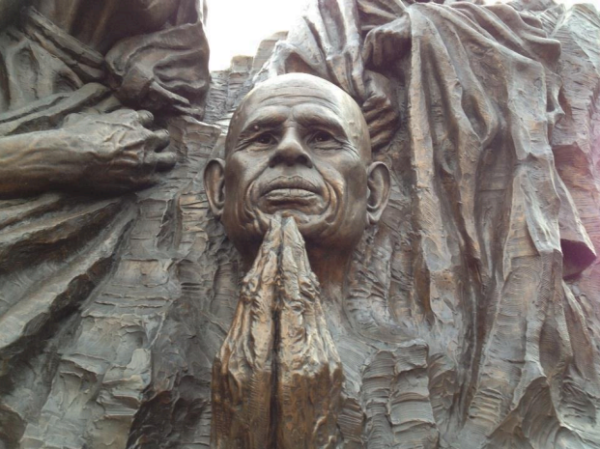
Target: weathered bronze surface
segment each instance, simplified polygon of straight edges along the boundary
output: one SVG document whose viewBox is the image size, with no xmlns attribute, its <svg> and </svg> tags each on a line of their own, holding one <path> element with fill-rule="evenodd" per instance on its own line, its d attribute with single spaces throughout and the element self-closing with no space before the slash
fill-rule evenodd
<svg viewBox="0 0 600 449">
<path fill-rule="evenodd" d="M 240 300 L 229 332 L 214 364 L 212 383 L 212 446 L 218 448 L 272 448 L 335 447 L 341 443 L 337 423 L 342 403 L 343 369 L 329 331 L 346 334 L 343 306 L 346 279 L 353 251 L 367 226 L 377 224 L 389 197 L 390 177 L 388 168 L 382 162 L 371 162 L 369 131 L 359 107 L 350 96 L 335 86 L 318 78 L 302 74 L 292 74 L 275 78 L 260 85 L 246 96 L 232 118 L 225 149 L 225 160 L 210 160 L 205 172 L 205 185 L 213 213 L 221 219 L 227 233 L 245 260 L 255 262 L 242 282 Z"/>
<path fill-rule="evenodd" d="M 165 304 L 176 289 L 162 282 L 168 275 L 169 264 L 165 260 L 169 236 L 162 234 L 153 242 L 144 241 L 144 233 L 159 233 L 164 221 L 161 216 L 174 197 L 173 192 L 194 173 L 186 168 L 203 139 L 187 136 L 208 130 L 195 119 L 202 117 L 209 84 L 207 44 L 203 28 L 203 7 L 197 0 L 105 0 L 0 0 L 0 448 L 33 447 L 125 447 L 133 436 L 144 393 L 151 381 L 150 333 L 159 325 Z M 159 181 L 159 173 L 172 168 L 179 159 L 178 167 L 155 189 L 134 193 Z"/>
<path fill-rule="evenodd" d="M 293 28 L 262 43 L 255 58 L 235 57 L 229 70 L 207 74 L 208 46 L 203 32 L 204 8 L 197 0 L 0 0 L 0 448 L 323 448 L 584 449 L 600 447 L 600 264 L 600 171 L 600 16 L 594 6 L 577 5 L 569 10 L 545 0 L 485 6 L 473 2 L 420 2 L 393 0 L 309 0 L 306 13 Z"/>
</svg>

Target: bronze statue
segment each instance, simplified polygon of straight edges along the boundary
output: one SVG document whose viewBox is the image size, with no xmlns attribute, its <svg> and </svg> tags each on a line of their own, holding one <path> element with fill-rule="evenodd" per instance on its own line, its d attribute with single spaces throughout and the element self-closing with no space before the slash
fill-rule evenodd
<svg viewBox="0 0 600 449">
<path fill-rule="evenodd" d="M 379 225 L 358 248 L 345 305 L 346 318 L 367 348 L 380 346 L 359 371 L 361 407 L 345 410 L 364 422 L 363 432 L 346 431 L 345 445 L 373 447 L 532 448 L 598 447 L 600 439 L 597 423 L 600 388 L 598 339 L 600 324 L 597 289 L 598 213 L 598 186 L 595 181 L 597 130 L 595 111 L 599 84 L 597 44 L 599 11 L 590 5 L 577 5 L 570 11 L 549 1 L 482 6 L 469 2 L 407 2 L 383 0 L 314 0 L 285 40 L 278 43 L 258 80 L 292 72 L 310 73 L 335 83 L 359 102 L 367 119 L 376 151 L 373 158 L 389 163 L 393 179 L 390 201 Z"/>
<path fill-rule="evenodd" d="M 594 5 L 558 6 L 551 0 L 516 0 L 508 4 L 485 6 L 475 1 L 351 0 L 309 0 L 307 10 L 292 29 L 262 43 L 255 58 L 235 57 L 230 70 L 208 73 L 203 3 L 195 0 L 0 0 L 0 448 L 273 448 L 584 449 L 600 447 L 600 299 L 598 295 L 600 182 L 598 176 L 600 64 L 600 17 Z"/>
<path fill-rule="evenodd" d="M 225 160 L 210 161 L 205 171 L 205 185 L 213 213 L 221 219 L 227 233 L 251 269 L 244 279 L 239 304 L 229 332 L 213 367 L 213 448 L 258 448 L 337 447 L 337 421 L 342 402 L 341 391 L 344 377 L 340 360 L 330 334 L 346 334 L 342 305 L 349 266 L 353 251 L 367 226 L 377 223 L 387 203 L 390 184 L 389 171 L 382 162 L 371 162 L 371 149 L 368 130 L 360 109 L 351 97 L 332 84 L 310 75 L 294 74 L 275 78 L 258 86 L 245 97 L 232 119 L 227 138 Z"/>
<path fill-rule="evenodd" d="M 114 297 L 122 307 L 130 296 L 116 291 L 115 284 L 125 290 L 128 284 L 121 264 L 129 265 L 128 273 L 143 271 L 133 265 L 149 265 L 151 245 L 145 245 L 146 255 L 134 246 L 140 243 L 139 226 L 150 227 L 147 200 L 168 202 L 172 194 L 165 186 L 135 195 L 131 193 L 158 183 L 161 172 L 172 168 L 178 159 L 184 168 L 188 149 L 197 143 L 179 132 L 181 122 L 187 122 L 191 131 L 204 113 L 203 107 L 209 84 L 207 42 L 204 34 L 202 1 L 190 0 L 143 1 L 43 0 L 24 1 L 0 0 L 0 441 L 0 447 L 29 447 L 33 445 L 77 445 L 83 438 L 92 448 L 102 444 L 125 444 L 129 433 L 117 430 L 130 427 L 135 414 L 124 411 L 134 403 L 119 402 L 131 373 L 123 373 L 121 384 L 116 376 L 102 388 L 98 386 L 112 365 L 141 352 L 117 350 L 137 323 L 128 322 L 121 311 L 101 313 L 90 310 Z M 73 379 L 97 376 L 96 394 L 108 398 L 92 413 L 88 388 Z M 96 329 L 102 327 L 116 338 L 111 345 Z M 79 337 L 63 339 L 64 332 Z M 85 353 L 89 364 L 76 355 Z M 76 404 L 64 399 L 80 397 Z"/>
</svg>

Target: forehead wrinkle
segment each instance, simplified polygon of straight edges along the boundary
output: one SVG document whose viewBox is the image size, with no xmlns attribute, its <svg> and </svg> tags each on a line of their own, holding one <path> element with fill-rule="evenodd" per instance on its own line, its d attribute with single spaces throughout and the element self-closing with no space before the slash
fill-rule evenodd
<svg viewBox="0 0 600 449">
<path fill-rule="evenodd" d="M 305 105 L 319 106 L 330 110 L 339 115 L 343 115 L 344 109 L 341 104 L 341 102 L 331 100 L 331 99 L 320 96 L 307 94 L 290 94 L 292 95 L 278 96 L 271 96 L 258 100 L 259 107 L 261 108 L 277 106 L 281 107 L 294 108 L 298 106 Z"/>
<path fill-rule="evenodd" d="M 298 123 L 307 128 L 320 125 L 335 129 L 344 133 L 346 137 L 350 137 L 348 132 L 346 129 L 346 123 L 340 120 L 339 116 L 329 109 L 314 104 L 312 105 L 300 105 L 292 109 L 292 116 Z"/>
<path fill-rule="evenodd" d="M 239 130 L 231 136 L 238 140 L 255 120 L 254 116 L 264 112 L 265 107 L 273 110 L 291 108 L 302 105 L 310 105 L 325 109 L 329 118 L 334 118 L 341 126 L 347 137 L 362 149 L 366 150 L 364 156 L 371 159 L 370 142 L 363 142 L 362 134 L 366 133 L 368 137 L 368 129 L 365 124 L 364 117 L 360 108 L 349 95 L 338 89 L 331 89 L 318 83 L 308 82 L 304 79 L 299 81 L 289 79 L 284 82 L 273 82 L 260 85 L 244 99 L 235 114 L 232 123 Z M 267 115 L 279 115 L 279 119 L 283 122 L 287 119 L 280 116 L 286 115 L 282 111 L 277 114 L 273 112 Z M 270 125 L 278 125 L 273 118 Z M 226 147 L 226 154 L 230 152 L 230 148 Z M 356 127 L 364 128 L 359 131 Z"/>
<path fill-rule="evenodd" d="M 274 121 L 278 115 L 282 122 L 285 120 L 285 114 L 283 113 L 281 105 L 273 105 L 262 108 L 258 107 L 254 110 L 247 113 L 248 105 L 252 103 L 253 96 L 249 96 L 244 99 L 238 107 L 238 109 L 234 112 L 226 138 L 225 149 L 225 157 L 227 158 L 232 152 L 232 150 L 243 135 L 248 133 L 249 125 L 245 125 L 250 121 L 256 121 L 256 116 L 263 115 L 268 120 L 269 118 Z M 265 113 L 265 109 L 270 109 L 271 112 Z"/>
</svg>

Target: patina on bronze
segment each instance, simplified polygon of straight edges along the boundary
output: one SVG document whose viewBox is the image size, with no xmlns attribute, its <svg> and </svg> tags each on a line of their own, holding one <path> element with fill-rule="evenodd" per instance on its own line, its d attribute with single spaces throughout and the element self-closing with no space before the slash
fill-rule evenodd
<svg viewBox="0 0 600 449">
<path fill-rule="evenodd" d="M 126 342 L 127 338 L 156 320 L 157 315 L 133 312 L 147 309 L 144 298 L 167 298 L 171 293 L 152 280 L 144 286 L 148 272 L 164 276 L 164 270 L 155 270 L 156 261 L 167 253 L 156 237 L 163 222 L 159 211 L 170 201 L 180 181 L 166 181 L 178 160 L 178 171 L 187 165 L 187 154 L 199 146 L 199 139 L 187 139 L 187 130 L 198 129 L 209 84 L 208 47 L 203 27 L 203 2 L 195 0 L 106 0 L 0 0 L 0 447 L 125 447 L 143 395 L 132 391 L 144 389 L 151 360 Z M 76 381 L 92 377 L 95 388 Z M 128 372 L 116 373 L 135 359 Z M 143 189 L 163 182 L 152 191 Z M 114 300 L 117 308 L 105 306 Z M 63 332 L 74 338 L 61 339 Z"/>
<path fill-rule="evenodd" d="M 339 447 L 345 449 L 425 448 L 430 449 L 584 449 L 600 447 L 600 114 L 600 16 L 594 5 L 560 6 L 549 0 L 515 0 L 507 4 L 482 5 L 480 0 L 311 0 L 295 25 L 260 44 L 256 57 L 235 57 L 230 69 L 209 74 L 203 3 L 196 0 L 0 0 L 0 449 L 108 448 L 113 449 L 207 448 L 216 447 Z M 335 124 L 323 134 L 305 134 L 307 106 L 319 123 L 336 117 L 356 157 L 335 148 L 327 132 L 339 140 Z M 367 124 L 372 154 L 363 153 L 367 133 L 354 104 L 338 90 L 305 75 L 291 91 L 276 78 L 289 73 L 307 73 L 331 82 L 356 100 Z M 271 131 L 241 151 L 244 127 L 263 112 L 284 122 L 261 123 Z M 386 162 L 391 180 L 388 205 L 379 218 L 377 190 L 386 175 L 370 161 Z M 239 104 L 248 114 L 236 114 L 226 155 L 224 142 L 231 118 Z M 268 83 L 242 102 L 252 87 L 272 78 Z"/>
<path fill-rule="evenodd" d="M 340 306 L 351 255 L 367 226 L 377 223 L 389 197 L 390 177 L 387 165 L 372 161 L 368 128 L 359 107 L 349 95 L 330 83 L 310 75 L 292 74 L 275 78 L 256 87 L 243 101 L 234 115 L 227 139 L 225 160 L 210 161 L 205 172 L 205 185 L 213 213 L 220 217 L 228 234 L 246 261 L 254 264 L 243 281 L 239 304 L 230 330 L 213 367 L 213 409 L 212 446 L 216 448 L 315 448 L 336 447 L 338 442 L 337 417 L 342 401 L 342 366 L 326 323 L 337 326 L 343 313 Z"/>
</svg>

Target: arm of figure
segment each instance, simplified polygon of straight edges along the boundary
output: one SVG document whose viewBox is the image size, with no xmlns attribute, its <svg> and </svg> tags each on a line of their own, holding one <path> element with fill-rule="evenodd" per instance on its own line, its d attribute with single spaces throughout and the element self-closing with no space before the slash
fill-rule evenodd
<svg viewBox="0 0 600 449">
<path fill-rule="evenodd" d="M 310 0 L 301 21 L 293 27 L 285 41 L 278 42 L 269 60 L 257 76 L 257 80 L 293 72 L 306 72 L 326 79 L 337 85 L 352 96 L 361 106 L 369 127 L 373 149 L 378 150 L 386 146 L 398 129 L 399 115 L 397 101 L 397 95 L 386 77 L 372 70 L 377 70 L 386 73 L 385 67 L 375 67 L 371 60 L 371 47 L 380 50 L 379 40 L 372 36 L 363 42 L 363 31 L 374 27 L 372 23 L 360 23 L 368 18 L 374 23 L 393 23 L 396 16 L 405 17 L 405 8 L 401 3 L 383 2 L 375 2 L 378 7 L 368 11 L 367 17 L 362 17 L 355 0 Z M 384 53 L 379 59 L 387 58 L 387 65 L 393 65 L 399 58 L 401 49 L 388 45 L 396 43 L 391 40 L 386 40 L 385 49 L 397 50 L 398 55 Z M 376 29 L 388 29 L 383 26 L 375 26 Z M 365 51 L 367 45 L 369 50 Z"/>
<path fill-rule="evenodd" d="M 165 109 L 201 118 L 204 110 L 204 101 L 210 85 L 210 76 L 208 67 L 209 49 L 202 20 L 204 16 L 203 3 L 193 0 L 164 0 L 155 4 L 153 8 L 169 8 L 169 4 L 178 4 L 178 10 L 174 16 L 175 22 L 155 32 L 127 38 L 115 44 L 106 55 L 106 63 L 114 91 L 123 104 L 135 104 L 152 111 L 156 111 Z"/>
<path fill-rule="evenodd" d="M 152 114 L 145 111 L 120 110 L 110 114 L 94 115 L 74 115 L 67 118 L 63 127 L 57 130 L 35 132 L 0 138 L 0 197 L 14 197 L 54 190 L 82 191 L 104 193 L 118 193 L 146 187 L 156 181 L 155 172 L 170 168 L 175 164 L 176 155 L 170 152 L 158 152 L 168 144 L 169 140 L 166 131 L 151 131 L 147 128 L 153 121 Z"/>
<path fill-rule="evenodd" d="M 258 80 L 295 72 L 306 72 L 326 79 L 337 85 L 360 102 L 365 99 L 364 70 L 361 54 L 361 38 L 358 11 L 353 0 L 310 0 L 301 18 L 292 28 L 287 38 L 277 44 L 272 55 L 257 76 Z"/>
</svg>

